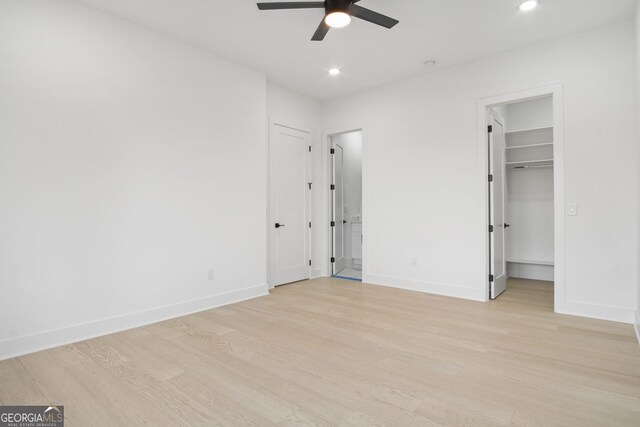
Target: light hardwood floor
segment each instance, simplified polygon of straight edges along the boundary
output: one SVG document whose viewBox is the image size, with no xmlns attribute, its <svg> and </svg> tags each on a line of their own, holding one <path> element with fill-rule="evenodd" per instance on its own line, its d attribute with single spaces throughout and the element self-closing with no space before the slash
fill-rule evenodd
<svg viewBox="0 0 640 427">
<path fill-rule="evenodd" d="M 0 404 L 64 404 L 67 426 L 115 425 L 356 425 L 417 426 L 442 425 L 640 426 L 640 351 L 632 326 L 553 314 L 552 288 L 548 283 L 520 280 L 511 282 L 509 289 L 498 301 L 485 304 L 333 279 L 321 279 L 279 287 L 269 296 L 26 356 L 0 362 Z"/>
</svg>

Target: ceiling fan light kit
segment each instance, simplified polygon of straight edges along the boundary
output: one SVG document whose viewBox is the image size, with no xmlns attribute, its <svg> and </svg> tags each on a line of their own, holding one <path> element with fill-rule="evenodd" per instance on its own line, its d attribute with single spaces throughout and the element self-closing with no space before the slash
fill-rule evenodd
<svg viewBox="0 0 640 427">
<path fill-rule="evenodd" d="M 332 12 L 325 16 L 325 23 L 332 28 L 340 28 L 345 27 L 350 24 L 351 20 L 351 16 L 347 13 L 342 11 L 335 11 L 337 12 Z"/>
<path fill-rule="evenodd" d="M 534 9 L 539 5 L 539 1 L 537 0 L 527 0 L 522 2 L 519 6 L 519 10 L 523 11 L 524 12 L 530 11 Z"/>
<path fill-rule="evenodd" d="M 331 28 L 339 28 L 347 26 L 351 22 L 352 16 L 389 29 L 395 26 L 399 21 L 371 10 L 355 5 L 361 0 L 325 0 L 327 1 L 287 2 L 277 2 L 257 3 L 258 9 L 263 10 L 301 9 L 314 8 L 323 8 L 325 11 L 325 15 L 313 36 L 311 41 L 322 41 Z"/>
</svg>

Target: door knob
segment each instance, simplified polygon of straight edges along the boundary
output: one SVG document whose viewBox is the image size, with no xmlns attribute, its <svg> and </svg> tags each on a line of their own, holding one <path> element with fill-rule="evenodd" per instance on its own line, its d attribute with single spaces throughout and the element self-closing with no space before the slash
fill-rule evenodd
<svg viewBox="0 0 640 427">
<path fill-rule="evenodd" d="M 284 224 L 276 223 L 275 222 L 275 227 L 276 229 L 282 227 L 286 226 Z"/>
<path fill-rule="evenodd" d="M 342 223 L 345 224 L 349 221 L 346 220 L 343 220 Z"/>
<path fill-rule="evenodd" d="M 505 223 L 504 225 L 505 229 L 510 227 L 510 224 Z"/>
</svg>

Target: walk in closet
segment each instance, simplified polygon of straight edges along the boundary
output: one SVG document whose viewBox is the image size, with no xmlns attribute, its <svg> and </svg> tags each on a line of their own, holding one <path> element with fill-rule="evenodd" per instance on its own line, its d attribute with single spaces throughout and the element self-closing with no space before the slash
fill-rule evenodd
<svg viewBox="0 0 640 427">
<path fill-rule="evenodd" d="M 553 107 L 551 96 L 507 105 L 502 110 L 505 121 L 506 196 L 505 200 L 507 277 L 554 281 L 554 148 Z"/>
</svg>

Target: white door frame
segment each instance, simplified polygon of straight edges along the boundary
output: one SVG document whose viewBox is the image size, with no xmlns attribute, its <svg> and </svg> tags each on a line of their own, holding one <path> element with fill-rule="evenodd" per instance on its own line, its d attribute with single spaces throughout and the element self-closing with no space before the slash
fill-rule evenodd
<svg viewBox="0 0 640 427">
<path fill-rule="evenodd" d="M 267 228 L 267 282 L 269 289 L 274 289 L 273 268 L 273 256 L 272 252 L 273 248 L 273 243 L 271 235 L 271 226 L 273 228 L 274 218 L 272 218 L 271 205 L 271 166 L 270 162 L 273 137 L 272 132 L 274 126 L 279 126 L 312 135 L 310 131 L 283 124 L 283 122 L 269 119 L 268 126 L 267 173 L 266 180 L 267 194 L 267 210 L 266 214 Z M 314 188 L 312 187 L 308 196 L 305 208 L 305 215 L 308 221 L 313 222 L 311 208 Z M 311 178 L 312 168 L 312 151 L 307 151 L 305 168 L 308 182 L 312 182 Z M 312 256 L 312 250 L 313 246 L 311 229 L 307 228 L 306 233 L 307 249 L 310 259 Z M 312 266 L 309 266 L 308 274 L 308 278 L 311 278 Z M 313 147 L 313 141 L 310 137 L 309 145 Z"/>
<path fill-rule="evenodd" d="M 478 225 L 478 230 L 482 230 L 483 250 L 485 254 L 484 275 L 482 281 L 485 283 L 483 301 L 489 301 L 490 293 L 489 272 L 490 258 L 489 253 L 490 241 L 487 227 L 489 220 L 488 167 L 487 155 L 488 151 L 487 125 L 488 121 L 488 109 L 503 104 L 508 104 L 551 95 L 553 99 L 554 171 L 554 304 L 555 312 L 565 312 L 564 306 L 566 301 L 565 266 L 565 173 L 564 150 L 564 107 L 563 84 L 557 83 L 548 85 L 481 99 L 477 103 L 478 174 L 479 193 L 481 196 L 480 205 L 482 209 L 481 221 Z"/>
<path fill-rule="evenodd" d="M 326 230 L 323 247 L 321 252 L 324 256 L 324 260 L 321 265 L 323 266 L 323 275 L 330 278 L 332 274 L 332 267 L 330 259 L 332 255 L 332 230 L 330 224 L 332 213 L 332 196 L 330 188 L 332 177 L 332 161 L 330 151 L 332 144 L 331 138 L 342 134 L 360 131 L 362 136 L 362 232 L 363 236 L 362 249 L 362 281 L 366 283 L 368 272 L 368 261 L 369 257 L 368 244 L 368 201 L 367 168 L 367 156 L 366 127 L 362 124 L 357 124 L 353 126 L 347 126 L 336 128 L 323 132 L 322 137 L 322 152 L 321 156 L 322 160 L 323 180 L 322 203 L 324 207 L 323 212 L 324 216 L 323 220 L 326 225 Z"/>
</svg>

